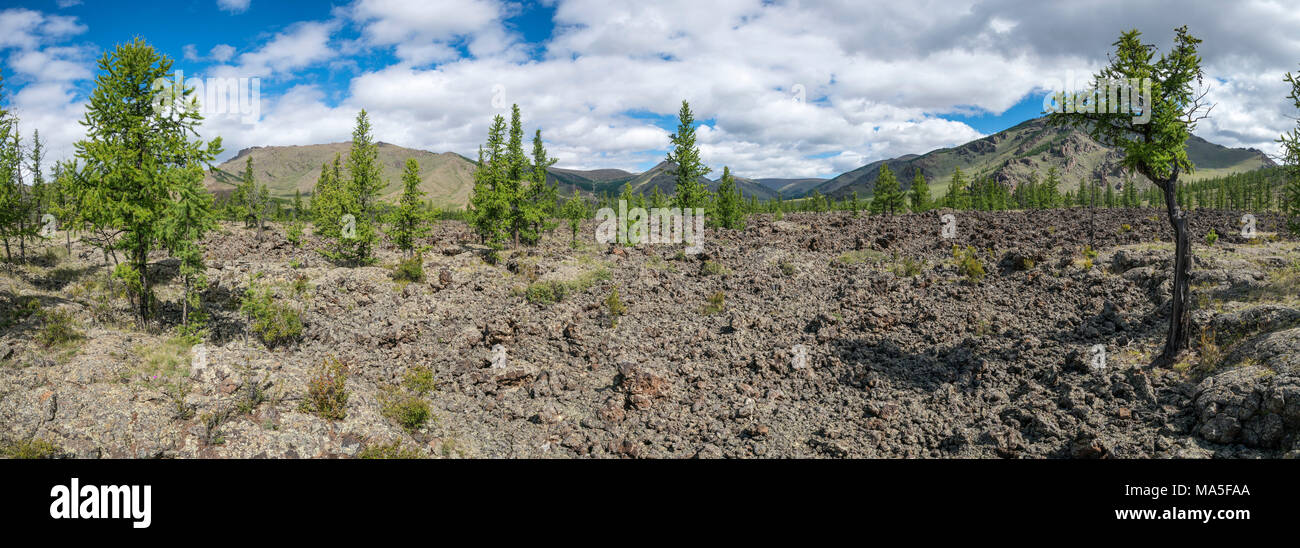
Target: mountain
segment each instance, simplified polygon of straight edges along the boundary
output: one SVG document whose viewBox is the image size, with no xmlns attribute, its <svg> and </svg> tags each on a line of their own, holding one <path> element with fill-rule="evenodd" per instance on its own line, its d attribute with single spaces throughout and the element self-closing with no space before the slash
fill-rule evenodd
<svg viewBox="0 0 1300 548">
<path fill-rule="evenodd" d="M 795 179 L 773 178 L 767 178 L 765 179 L 755 179 L 757 183 L 767 188 L 780 193 L 784 197 L 799 197 L 809 192 L 814 188 L 828 180 L 821 178 L 807 178 Z"/>
<path fill-rule="evenodd" d="M 298 190 L 305 196 L 311 193 L 319 177 L 322 164 L 332 163 L 336 155 L 341 155 L 342 169 L 346 172 L 346 162 L 351 142 L 313 145 L 254 147 L 242 150 L 233 158 L 217 166 L 205 179 L 205 187 L 217 194 L 229 193 L 237 183 L 245 167 L 246 160 L 251 157 L 257 182 L 266 185 L 272 197 L 291 199 Z M 407 148 L 382 142 L 377 145 L 381 177 L 387 184 L 380 192 L 380 200 L 395 202 L 402 192 L 401 179 L 407 158 L 415 158 L 420 165 L 421 181 L 420 187 L 438 207 L 460 207 L 467 203 L 473 184 L 474 162 L 456 153 L 437 153 Z"/>
<path fill-rule="evenodd" d="M 921 155 L 907 155 L 871 163 L 840 175 L 816 186 L 818 192 L 836 198 L 847 196 L 856 190 L 864 198 L 871 195 L 881 165 L 886 164 L 895 173 L 904 189 L 910 188 L 914 170 L 920 170 L 930 184 L 932 194 L 937 198 L 945 193 L 954 169 L 959 167 L 967 177 L 986 176 L 1013 186 L 1026 181 L 1032 173 L 1041 179 L 1052 165 L 1060 171 L 1063 191 L 1076 189 L 1080 181 L 1096 184 L 1102 181 L 1117 183 L 1124 177 L 1119 165 L 1123 153 L 1097 143 L 1081 129 L 1048 125 L 1046 116 L 1026 121 L 1011 128 L 956 147 L 940 149 Z M 1194 135 L 1188 139 L 1188 155 L 1197 168 L 1193 174 L 1183 176 L 1182 180 L 1189 181 L 1258 169 L 1275 164 L 1263 153 L 1255 149 L 1230 148 L 1211 143 Z M 1138 182 L 1142 187 L 1150 183 L 1139 175 Z"/>
<path fill-rule="evenodd" d="M 676 184 L 673 172 L 675 164 L 665 161 L 625 182 L 631 185 L 632 192 L 650 194 L 652 189 L 656 187 L 665 195 L 673 195 Z M 762 200 L 774 199 L 776 195 L 774 191 L 753 180 L 733 176 L 736 184 L 745 199 L 755 196 Z M 699 181 L 712 191 L 716 191 L 721 181 L 721 172 L 716 180 L 711 180 L 706 177 L 700 177 Z M 621 192 L 622 188 L 621 183 L 616 191 Z"/>
</svg>

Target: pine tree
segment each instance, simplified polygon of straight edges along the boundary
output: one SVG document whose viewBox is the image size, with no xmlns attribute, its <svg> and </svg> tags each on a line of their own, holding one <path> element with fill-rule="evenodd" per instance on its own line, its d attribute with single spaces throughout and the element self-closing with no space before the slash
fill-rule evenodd
<svg viewBox="0 0 1300 548">
<path fill-rule="evenodd" d="M 507 237 L 506 228 L 509 204 L 506 198 L 503 180 L 506 175 L 505 140 L 506 127 L 504 118 L 497 114 L 490 128 L 487 142 L 479 151 L 479 156 L 474 175 L 474 189 L 469 206 L 471 223 L 483 243 L 494 250 L 501 249 Z"/>
<path fill-rule="evenodd" d="M 961 210 L 969 209 L 970 205 L 970 199 L 966 187 L 968 183 L 963 173 L 959 168 L 955 168 L 942 204 L 943 207 Z"/>
<path fill-rule="evenodd" d="M 428 235 L 430 229 L 427 215 L 422 207 L 422 200 L 425 194 L 419 187 L 420 181 L 420 166 L 416 160 L 408 158 L 405 163 L 405 170 L 402 177 L 403 192 L 391 220 L 392 227 L 389 235 L 393 240 L 395 246 L 408 258 L 414 255 L 417 240 Z"/>
<path fill-rule="evenodd" d="M 679 123 L 676 134 L 671 135 L 672 147 L 665 160 L 675 165 L 672 172 L 676 183 L 674 194 L 674 207 L 689 208 L 704 208 L 709 200 L 709 191 L 699 179 L 710 173 L 710 168 L 704 165 L 700 158 L 700 151 L 696 144 L 694 117 L 687 101 L 683 100 L 679 112 Z"/>
<path fill-rule="evenodd" d="M 180 260 L 179 271 L 183 286 L 182 307 L 182 334 L 197 335 L 202 323 L 202 315 L 191 314 L 191 309 L 199 306 L 198 292 L 206 287 L 206 267 L 203 261 L 204 250 L 199 243 L 207 232 L 217 227 L 212 195 L 202 186 L 203 174 L 201 170 L 192 170 L 184 175 L 176 192 L 176 200 L 170 204 L 162 224 L 162 242 L 172 255 Z M 191 319 L 200 320 L 192 325 Z"/>
<path fill-rule="evenodd" d="M 548 157 L 539 129 L 534 133 L 531 169 L 528 186 L 525 190 L 522 208 L 524 212 L 525 227 L 523 231 L 524 243 L 534 246 L 540 241 L 542 234 L 553 230 L 557 224 L 551 219 L 557 212 L 555 206 L 558 200 L 557 191 L 558 183 L 552 184 L 548 182 L 547 169 L 557 161 Z"/>
<path fill-rule="evenodd" d="M 933 206 L 929 188 L 925 177 L 919 169 L 914 169 L 914 176 L 909 194 L 911 199 L 911 205 L 912 211 L 920 213 L 930 210 Z"/>
<path fill-rule="evenodd" d="M 1048 170 L 1046 178 L 1041 188 L 1041 193 L 1040 206 L 1043 208 L 1054 208 L 1058 206 L 1060 202 L 1060 180 L 1058 170 L 1056 166 L 1051 166 Z"/>
<path fill-rule="evenodd" d="M 714 206 L 712 222 L 717 226 L 728 229 L 743 229 L 745 225 L 744 213 L 742 209 L 742 194 L 736 185 L 728 166 L 724 166 L 724 171 L 716 194 L 717 198 Z"/>
<path fill-rule="evenodd" d="M 582 221 L 587 215 L 587 204 L 581 197 L 575 187 L 573 195 L 564 205 L 562 211 L 562 216 L 568 221 L 572 234 L 571 247 L 577 248 L 577 235 Z"/>
<path fill-rule="evenodd" d="M 886 163 L 882 163 L 876 180 L 870 208 L 873 213 L 886 213 L 893 215 L 904 206 L 904 195 L 895 176 Z"/>
<path fill-rule="evenodd" d="M 1287 221 L 1288 228 L 1295 233 L 1300 234 L 1300 122 L 1297 122 L 1297 128 L 1293 128 L 1290 132 L 1281 136 L 1278 141 L 1282 146 L 1285 179 L 1282 198 L 1279 205 L 1282 212 Z M 1288 97 L 1297 109 L 1300 109 L 1300 75 L 1294 75 L 1288 72 L 1285 77 L 1286 81 L 1291 84 L 1292 88 Z"/>
<path fill-rule="evenodd" d="M 127 262 L 118 265 L 113 275 L 126 283 L 142 321 L 151 317 L 153 293 L 148 268 L 150 253 L 160 241 L 161 225 L 174 197 L 189 177 L 202 176 L 202 170 L 221 150 L 219 137 L 208 143 L 190 139 L 203 119 L 196 110 L 172 103 L 168 109 L 167 99 L 193 104 L 193 89 L 171 80 L 172 60 L 138 38 L 103 55 L 98 64 L 99 71 L 82 123 L 87 129 L 87 138 L 76 143 L 77 156 L 85 162 L 85 176 L 75 179 L 89 183 L 78 187 L 79 214 L 98 228 L 111 228 L 120 234 L 110 246 L 125 251 Z M 159 81 L 173 85 L 170 93 L 167 86 L 149 85 Z"/>
</svg>

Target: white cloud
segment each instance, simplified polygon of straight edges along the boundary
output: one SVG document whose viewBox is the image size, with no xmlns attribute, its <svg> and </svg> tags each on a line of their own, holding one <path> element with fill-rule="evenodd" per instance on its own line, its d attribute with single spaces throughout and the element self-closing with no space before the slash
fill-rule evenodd
<svg viewBox="0 0 1300 548">
<path fill-rule="evenodd" d="M 218 7 L 223 11 L 237 14 L 246 11 L 250 5 L 250 0 L 217 0 Z"/>
</svg>

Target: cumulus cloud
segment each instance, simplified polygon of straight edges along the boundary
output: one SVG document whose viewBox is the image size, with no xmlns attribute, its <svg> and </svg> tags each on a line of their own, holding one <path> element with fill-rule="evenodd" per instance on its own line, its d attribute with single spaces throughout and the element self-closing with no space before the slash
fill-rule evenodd
<svg viewBox="0 0 1300 548">
<path fill-rule="evenodd" d="M 378 139 L 400 145 L 473 155 L 494 115 L 508 115 L 508 104 L 519 103 L 528 129 L 541 128 L 550 149 L 564 167 L 635 169 L 661 160 L 680 100 L 687 99 L 705 125 L 699 132 L 704 160 L 719 171 L 725 164 L 744 177 L 797 177 L 834 175 L 880 159 L 956 145 L 980 137 L 981 133 L 947 114 L 999 114 L 1069 75 L 1084 76 L 1100 68 L 1120 31 L 1137 27 L 1156 47 L 1167 49 L 1175 27 L 1187 24 L 1200 39 L 1214 113 L 1198 127 L 1198 134 L 1217 143 L 1276 151 L 1275 137 L 1294 124 L 1281 76 L 1300 62 L 1300 43 L 1289 39 L 1300 26 L 1300 15 L 1275 1 L 1247 0 L 1226 7 L 1214 1 L 1133 3 L 1101 0 L 1082 10 L 1073 5 L 1022 0 L 884 2 L 764 0 L 664 1 L 556 0 L 550 40 L 528 45 L 508 20 L 525 7 L 495 0 L 459 0 L 433 3 L 359 0 L 332 10 L 329 20 L 298 22 L 239 49 L 222 44 L 202 55 L 196 46 L 185 49 L 186 58 L 212 62 L 207 75 L 270 78 L 293 86 L 263 100 L 261 123 L 249 127 L 235 118 L 210 117 L 203 131 L 224 136 L 230 156 L 245 146 L 346 141 L 357 110 L 369 109 Z M 9 64 L 50 86 L 87 78 L 74 48 L 61 42 L 85 29 L 81 22 L 26 10 L 0 11 L 0 48 L 10 48 Z M 343 75 L 342 88 L 300 80 L 302 71 L 324 67 Z M 55 88 L 47 120 L 61 115 L 59 97 L 76 97 L 72 87 Z M 394 55 L 390 66 L 374 66 L 375 53 Z"/>
</svg>

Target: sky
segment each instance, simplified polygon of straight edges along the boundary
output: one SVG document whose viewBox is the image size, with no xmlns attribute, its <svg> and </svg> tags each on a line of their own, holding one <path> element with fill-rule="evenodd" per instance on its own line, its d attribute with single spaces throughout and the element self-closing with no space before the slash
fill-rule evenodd
<svg viewBox="0 0 1300 548">
<path fill-rule="evenodd" d="M 1212 111 L 1195 133 L 1215 143 L 1278 154 L 1277 137 L 1297 124 L 1283 74 L 1300 71 L 1300 11 L 1286 1 L 1245 0 L 1044 2 L 1037 0 L 952 1 L 548 0 L 521 3 L 492 0 L 363 0 L 327 2 L 300 0 L 174 0 L 169 2 L 89 0 L 4 0 L 0 7 L 0 74 L 4 79 L 3 104 L 17 113 L 23 133 L 39 130 L 53 160 L 70 156 L 85 130 L 79 124 L 104 52 L 139 36 L 175 61 L 188 83 L 245 82 L 246 97 L 257 97 L 256 109 L 206 104 L 201 136 L 223 138 L 226 159 L 251 146 L 316 144 L 349 140 L 358 110 L 368 110 L 377 140 L 413 148 L 475 156 L 493 116 L 519 104 L 527 134 L 539 129 L 559 168 L 647 170 L 664 158 L 682 99 L 694 109 L 702 158 L 719 174 L 725 165 L 742 177 L 831 177 L 877 160 L 962 144 L 1040 115 L 1044 96 L 1060 82 L 1085 78 L 1104 65 L 1120 32 L 1134 28 L 1159 49 L 1167 51 L 1175 28 L 1186 24 L 1199 39 Z"/>
</svg>

